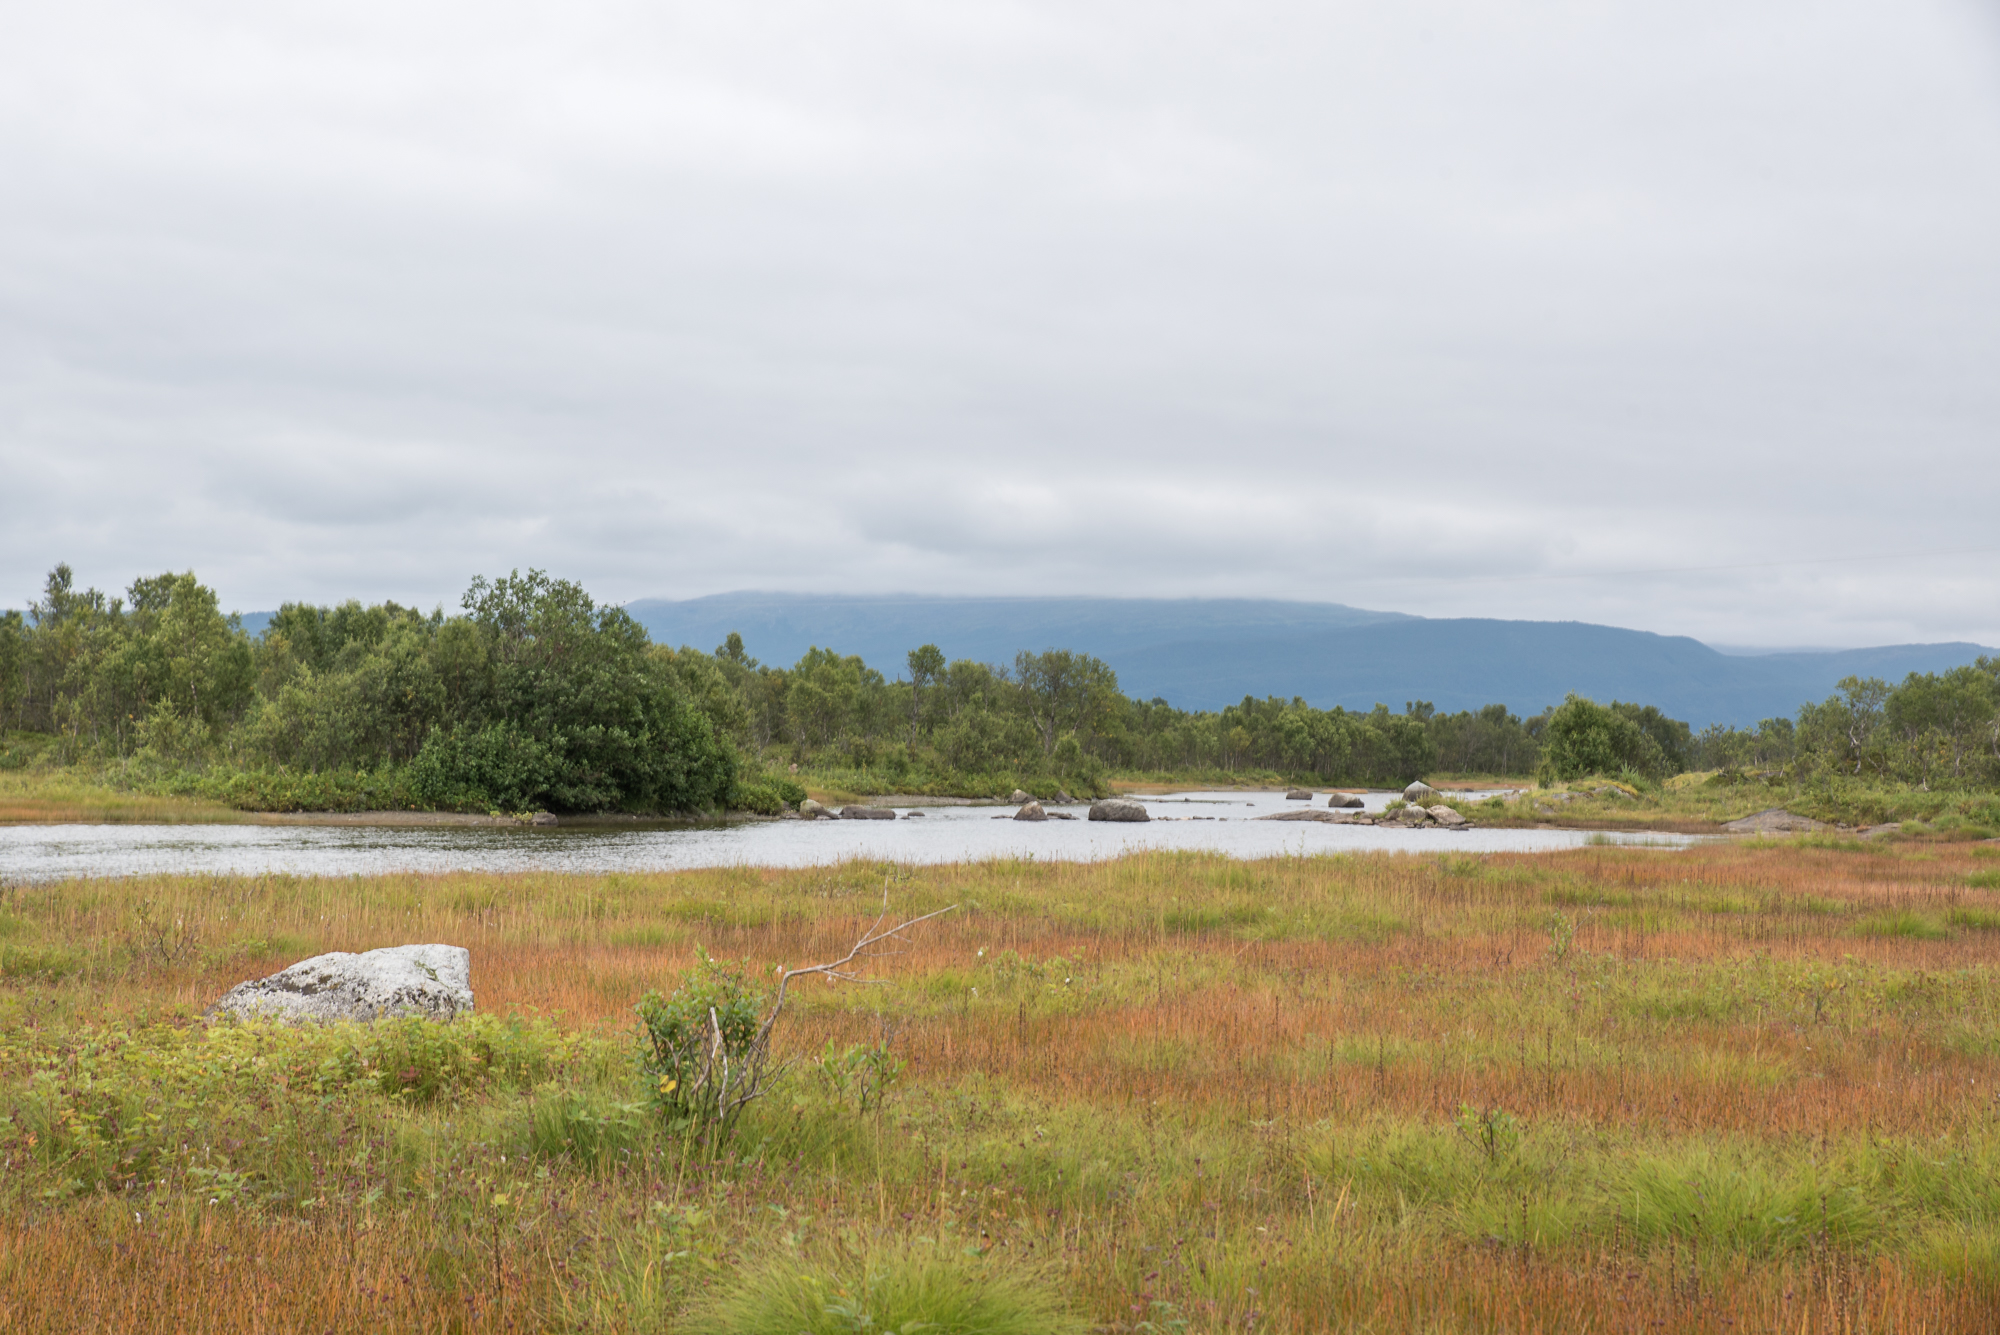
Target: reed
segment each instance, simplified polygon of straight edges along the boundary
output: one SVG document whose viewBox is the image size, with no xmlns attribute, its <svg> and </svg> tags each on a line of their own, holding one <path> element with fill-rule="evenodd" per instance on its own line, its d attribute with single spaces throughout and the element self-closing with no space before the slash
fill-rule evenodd
<svg viewBox="0 0 2000 1335">
<path fill-rule="evenodd" d="M 1101 1330 L 1992 1330 L 2000 1310 L 2000 895 L 1981 845 L 1769 842 L 1667 852 L 1596 847 L 1533 855 L 1312 857 L 1245 863 L 1199 854 L 1143 854 L 1100 864 L 1013 862 L 594 876 L 168 877 L 0 886 L 0 1326 L 25 1329 L 656 1330 L 714 1315 L 745 1267 L 922 1245 L 1018 1263 Z M 879 986 L 798 985 L 777 1040 L 801 1067 L 756 1105 L 720 1154 L 675 1139 L 648 1113 L 633 1074 L 633 1002 L 671 985 L 701 949 L 756 966 L 837 958 L 875 917 L 885 890 L 909 916 L 960 903 L 874 966 Z M 468 946 L 483 1018 L 473 1025 L 303 1032 L 204 1027 L 198 1012 L 232 983 L 316 952 L 432 939 Z M 886 1040 L 903 1063 L 901 1080 L 864 1111 L 809 1075 L 817 1053 Z"/>
</svg>

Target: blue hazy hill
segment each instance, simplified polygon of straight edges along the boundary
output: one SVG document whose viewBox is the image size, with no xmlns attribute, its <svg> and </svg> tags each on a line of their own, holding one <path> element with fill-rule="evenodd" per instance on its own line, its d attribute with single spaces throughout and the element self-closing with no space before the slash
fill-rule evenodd
<svg viewBox="0 0 2000 1335">
<path fill-rule="evenodd" d="M 1128 695 L 1163 698 L 1185 709 L 1217 709 L 1251 695 L 1299 696 L 1319 707 L 1367 708 L 1424 699 L 1449 712 L 1500 701 L 1525 716 L 1571 693 L 1651 703 L 1699 728 L 1713 721 L 1747 726 L 1764 717 L 1793 715 L 1805 701 L 1824 699 L 1845 675 L 1873 675 L 1896 681 L 1911 671 L 1940 671 L 1998 651 L 1964 643 L 1746 655 L 1721 653 L 1696 640 L 1585 623 L 1423 618 L 1333 604 L 1240 599 L 960 598 L 907 595 L 854 596 L 744 592 L 681 601 L 639 600 L 626 607 L 657 642 L 713 650 L 733 630 L 742 633 L 748 653 L 771 665 L 790 666 L 812 645 L 857 655 L 892 678 L 901 674 L 908 649 L 934 642 L 950 657 L 1005 664 L 1021 649 L 1070 648 L 1110 662 Z"/>
<path fill-rule="evenodd" d="M 1188 641 L 1224 643 L 1247 634 L 1281 638 L 1413 618 L 1332 604 L 1240 599 L 1130 599 L 1083 597 L 950 597 L 907 595 L 864 596 L 739 592 L 681 601 L 644 599 L 625 605 L 656 642 L 713 651 L 732 630 L 742 633 L 748 652 L 771 666 L 790 666 L 814 646 L 856 655 L 893 678 L 903 670 L 907 651 L 927 643 L 937 644 L 948 658 L 1007 664 L 1020 650 L 1074 649 L 1113 661 L 1151 646 Z"/>
</svg>

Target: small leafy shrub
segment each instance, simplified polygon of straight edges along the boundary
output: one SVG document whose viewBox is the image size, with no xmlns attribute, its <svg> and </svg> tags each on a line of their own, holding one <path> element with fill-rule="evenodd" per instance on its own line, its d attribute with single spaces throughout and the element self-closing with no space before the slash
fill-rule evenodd
<svg viewBox="0 0 2000 1335">
<path fill-rule="evenodd" d="M 1086 1325 L 1069 1311 L 1053 1287 L 1032 1270 L 997 1256 L 978 1255 L 925 1242 L 906 1242 L 868 1252 L 844 1252 L 820 1259 L 780 1254 L 744 1266 L 726 1289 L 684 1327 L 695 1335 L 931 1335 L 1082 1335 Z"/>
<path fill-rule="evenodd" d="M 649 1098 L 670 1123 L 688 1127 L 730 1122 L 746 1097 L 754 1097 L 764 1074 L 764 1055 L 759 1042 L 762 1030 L 764 994 L 752 985 L 742 968 L 732 968 L 701 951 L 695 966 L 670 996 L 648 991 L 635 1008 L 639 1018 L 639 1065 Z"/>
<path fill-rule="evenodd" d="M 1463 1102 L 1453 1123 L 1458 1134 L 1482 1154 L 1490 1165 L 1511 1154 L 1519 1146 L 1520 1126 L 1514 1115 L 1499 1107 L 1476 1108 Z"/>
<path fill-rule="evenodd" d="M 831 1101 L 853 1104 L 856 1110 L 864 1113 L 879 1105 L 885 1093 L 899 1081 L 905 1068 L 905 1062 L 892 1054 L 886 1039 L 873 1044 L 855 1044 L 838 1051 L 830 1040 L 816 1061 L 814 1069 L 823 1091 Z"/>
</svg>

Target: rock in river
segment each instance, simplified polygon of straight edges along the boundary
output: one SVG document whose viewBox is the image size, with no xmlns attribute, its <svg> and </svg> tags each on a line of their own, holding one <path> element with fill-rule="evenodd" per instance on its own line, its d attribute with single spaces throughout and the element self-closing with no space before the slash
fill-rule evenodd
<svg viewBox="0 0 2000 1335">
<path fill-rule="evenodd" d="M 896 814 L 893 809 L 855 805 L 849 805 L 842 808 L 840 818 L 846 820 L 864 819 L 871 820 L 896 820 Z"/>
<path fill-rule="evenodd" d="M 798 805 L 798 813 L 802 818 L 809 819 L 827 818 L 831 815 L 826 807 L 814 799 L 805 798 Z"/>
<path fill-rule="evenodd" d="M 1366 805 L 1359 795 L 1335 793 L 1330 796 L 1326 805 L 1330 808 L 1353 809 L 1361 809 Z"/>
<path fill-rule="evenodd" d="M 1421 805 L 1437 801 L 1441 794 L 1420 780 L 1408 785 L 1402 795 L 1405 801 L 1414 805 Z"/>
<path fill-rule="evenodd" d="M 1287 790 L 1285 794 L 1286 800 L 1296 800 L 1311 801 L 1314 795 L 1311 790 L 1293 787 Z"/>
<path fill-rule="evenodd" d="M 298 1022 L 366 1021 L 402 1015 L 444 1020 L 473 1011 L 469 953 L 465 948 L 439 944 L 419 944 L 382 948 L 360 953 L 335 952 L 312 957 L 264 979 L 240 983 L 209 1008 L 208 1014 Z"/>
<path fill-rule="evenodd" d="M 1020 806 L 1013 818 L 1019 821 L 1042 821 L 1048 819 L 1048 815 L 1039 801 L 1031 799 Z"/>
<path fill-rule="evenodd" d="M 1151 819 L 1143 803 L 1131 799 L 1111 798 L 1092 802 L 1087 818 L 1092 821 L 1145 822 Z"/>
</svg>

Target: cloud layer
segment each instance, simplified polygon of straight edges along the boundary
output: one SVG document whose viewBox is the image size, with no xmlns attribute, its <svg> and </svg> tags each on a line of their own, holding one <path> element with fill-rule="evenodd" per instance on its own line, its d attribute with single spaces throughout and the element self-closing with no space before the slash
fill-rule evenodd
<svg viewBox="0 0 2000 1335">
<path fill-rule="evenodd" d="M 192 565 L 243 609 L 301 597 L 453 602 L 471 574 L 538 564 L 617 600 L 747 588 L 1300 597 L 1434 614 L 1587 619 L 1744 644 L 2000 638 L 2000 24 L 1970 3 L 1599 6 L 1079 3 L 860 4 L 68 4 L 19 12 L 0 51 L 0 604 L 22 602 L 57 559 L 99 585 Z"/>
</svg>

